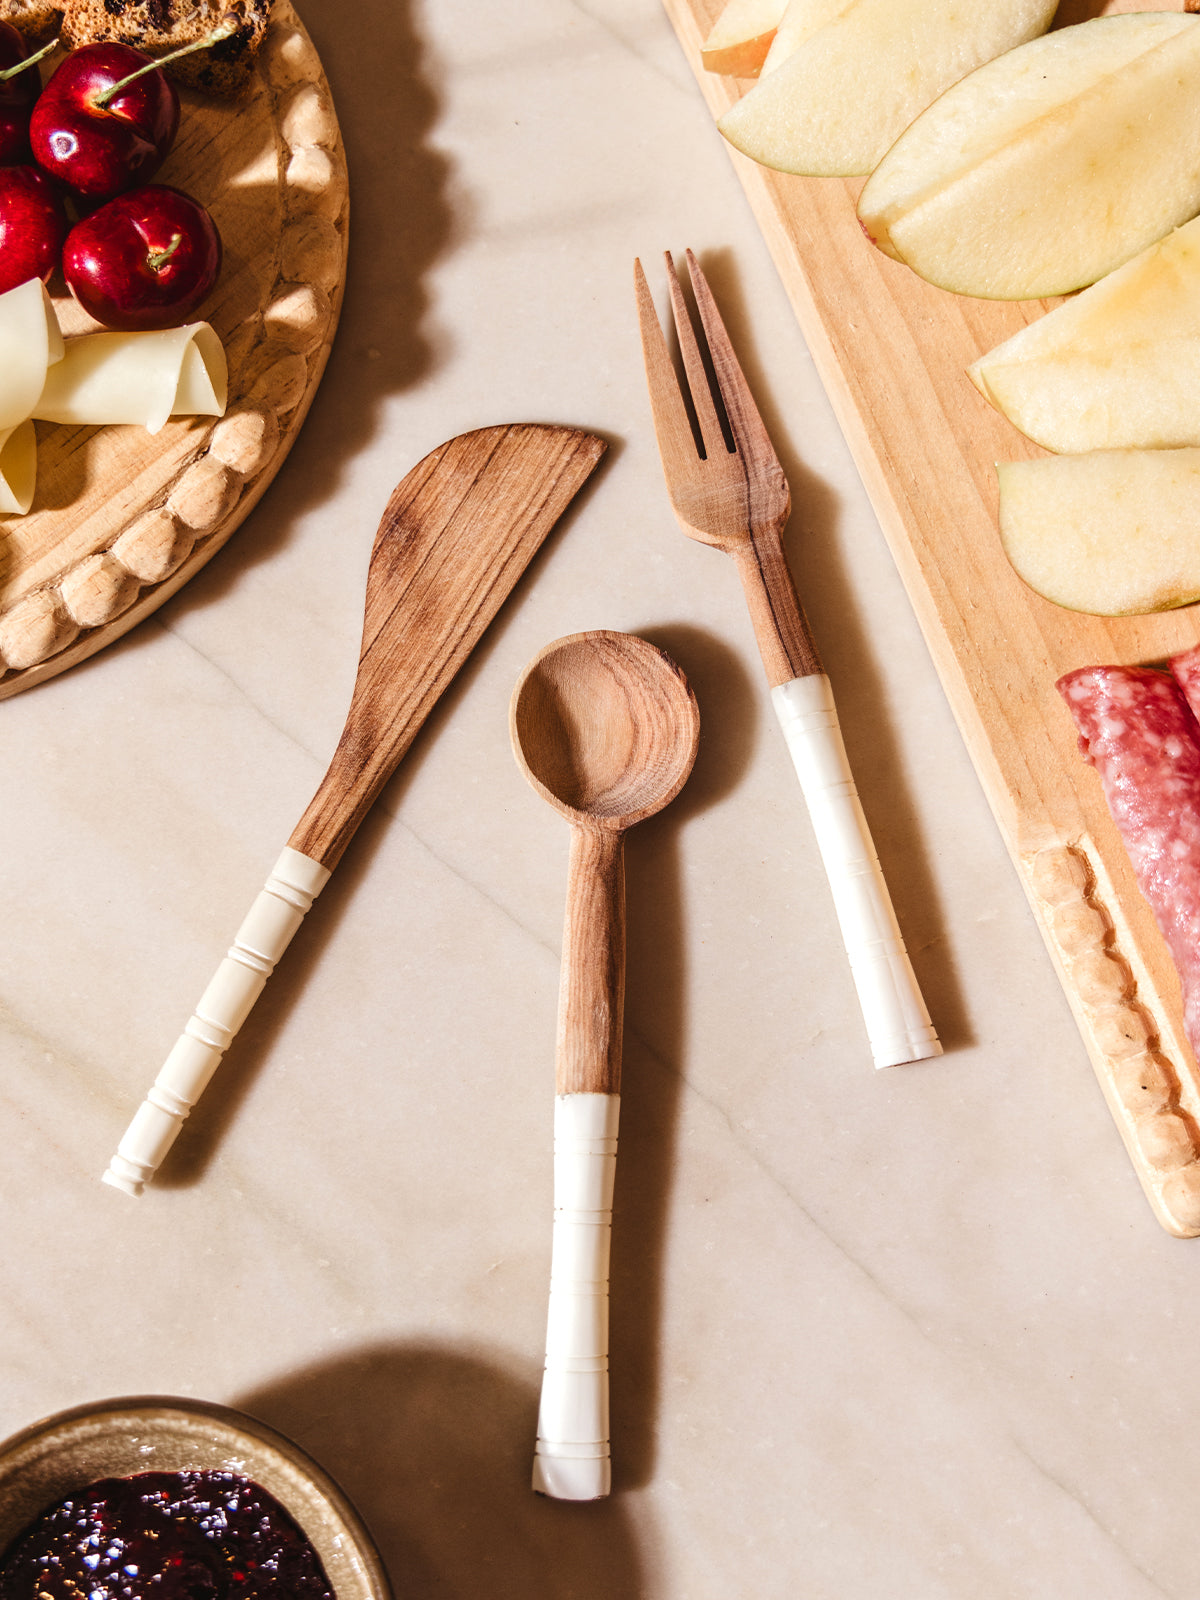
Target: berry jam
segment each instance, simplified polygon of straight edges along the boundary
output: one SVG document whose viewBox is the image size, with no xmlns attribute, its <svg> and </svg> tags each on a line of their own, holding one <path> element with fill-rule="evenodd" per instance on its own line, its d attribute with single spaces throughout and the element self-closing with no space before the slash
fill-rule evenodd
<svg viewBox="0 0 1200 1600">
<path fill-rule="evenodd" d="M 257 1600 L 335 1600 L 316 1551 L 282 1506 L 263 1487 L 234 1473 L 212 1470 L 150 1473 L 98 1482 L 74 1493 L 40 1515 L 0 1557 L 0 1600 Z"/>
</svg>

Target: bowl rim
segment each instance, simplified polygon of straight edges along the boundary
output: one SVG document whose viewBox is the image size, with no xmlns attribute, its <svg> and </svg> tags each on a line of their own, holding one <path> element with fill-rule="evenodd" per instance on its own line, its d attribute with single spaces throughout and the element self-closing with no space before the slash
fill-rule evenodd
<svg viewBox="0 0 1200 1600">
<path fill-rule="evenodd" d="M 362 1517 L 340 1485 L 309 1453 L 287 1436 L 246 1411 L 206 1400 L 162 1394 L 115 1396 L 70 1407 L 36 1420 L 0 1442 L 0 1477 L 8 1470 L 20 1468 L 22 1456 L 30 1457 L 39 1440 L 77 1424 L 144 1418 L 169 1413 L 194 1421 L 208 1422 L 233 1434 L 248 1436 L 268 1451 L 277 1454 L 309 1482 L 343 1528 L 365 1570 L 370 1588 L 377 1600 L 394 1600 L 394 1593 L 380 1553 Z"/>
</svg>

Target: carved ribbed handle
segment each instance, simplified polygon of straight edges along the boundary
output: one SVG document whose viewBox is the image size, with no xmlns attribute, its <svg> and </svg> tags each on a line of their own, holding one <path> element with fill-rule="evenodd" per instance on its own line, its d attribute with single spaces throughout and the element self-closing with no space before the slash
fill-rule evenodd
<svg viewBox="0 0 1200 1600">
<path fill-rule="evenodd" d="M 833 898 L 877 1069 L 941 1054 L 941 1047 L 917 985 L 849 767 L 828 677 L 813 673 L 773 687 L 772 700 L 800 780 Z"/>
<path fill-rule="evenodd" d="M 234 942 L 128 1128 L 102 1181 L 137 1197 L 158 1168 L 238 1030 L 242 1026 L 269 977 L 331 873 L 323 865 L 290 848 L 285 848 L 241 927 Z"/>
<path fill-rule="evenodd" d="M 559 1499 L 592 1500 L 610 1493 L 608 1342 L 608 1289 L 612 1206 L 620 1099 L 616 1094 L 574 1093 L 557 1095 L 555 1105 L 553 1244 L 545 1363 L 532 1482 L 533 1490 Z"/>
</svg>

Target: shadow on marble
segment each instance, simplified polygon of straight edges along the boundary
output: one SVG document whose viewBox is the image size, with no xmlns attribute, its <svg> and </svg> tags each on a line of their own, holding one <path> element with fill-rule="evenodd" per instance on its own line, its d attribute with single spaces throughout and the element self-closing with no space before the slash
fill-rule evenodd
<svg viewBox="0 0 1200 1600">
<path fill-rule="evenodd" d="M 353 28 L 338 22 L 337 8 L 313 8 L 306 18 L 330 82 L 346 149 L 350 197 L 350 232 L 346 283 L 339 325 L 325 373 L 294 447 L 264 499 L 225 548 L 168 604 L 172 617 L 212 602 L 237 584 L 246 569 L 266 561 L 289 540 L 297 516 L 332 497 L 357 457 L 365 453 L 377 435 L 387 399 L 413 388 L 439 365 L 439 338 L 429 326 L 430 299 L 423 282 L 435 263 L 449 251 L 468 223 L 450 207 L 451 162 L 428 142 L 441 110 L 411 0 L 362 0 L 355 6 Z"/>
<path fill-rule="evenodd" d="M 824 665 L 834 685 L 841 726 L 857 788 L 921 990 L 946 1052 L 969 1047 L 974 1041 L 931 867 L 928 842 L 924 839 L 887 716 L 883 674 L 871 634 L 871 618 L 863 615 L 835 538 L 842 507 L 838 497 L 792 446 L 791 429 L 772 403 L 768 383 L 756 358 L 752 316 L 746 306 L 732 251 L 702 251 L 701 266 L 710 283 L 791 488 L 792 514 L 784 536 L 788 559 Z"/>
<path fill-rule="evenodd" d="M 613 1222 L 613 1248 L 610 1272 L 610 1403 L 614 1453 L 614 1481 L 623 1486 L 643 1486 L 653 1480 L 660 1409 L 663 1402 L 662 1327 L 666 1244 L 669 1235 L 679 1137 L 678 1128 L 687 1064 L 686 976 L 682 886 L 677 832 L 666 820 L 667 813 L 643 839 L 631 833 L 626 846 L 627 966 L 621 1100 L 621 1134 Z"/>
<path fill-rule="evenodd" d="M 651 819 L 628 836 L 627 847 L 636 848 L 640 836 L 653 841 L 659 828 L 677 828 L 681 822 L 703 811 L 734 790 L 748 768 L 759 736 L 764 701 L 758 687 L 734 652 L 713 634 L 689 624 L 668 623 L 638 627 L 639 635 L 669 654 L 684 671 L 696 696 L 700 714 L 700 739 L 696 762 L 684 788 L 661 819 Z M 709 552 L 715 562 L 726 560 L 715 552 Z"/>
<path fill-rule="evenodd" d="M 620 1156 L 615 1200 L 612 1275 L 611 1376 L 615 1474 L 624 1486 L 644 1485 L 653 1479 L 661 1392 L 660 1354 L 665 1252 L 675 1180 L 680 1106 L 687 1072 L 688 1042 L 685 906 L 679 836 L 686 822 L 734 790 L 749 764 L 756 741 L 761 708 L 756 686 L 730 648 L 704 631 L 684 624 L 642 627 L 638 633 L 671 655 L 686 672 L 700 707 L 701 737 L 696 763 L 684 789 L 666 810 L 630 831 L 625 841 L 627 949 Z"/>
<path fill-rule="evenodd" d="M 621 1496 L 587 1504 L 558 1503 L 533 1494 L 529 1484 L 537 1408 L 536 1389 L 490 1361 L 439 1344 L 380 1344 L 296 1373 L 238 1398 L 235 1404 L 290 1437 L 327 1469 L 354 1501 L 376 1539 L 399 1600 L 479 1600 L 634 1600 L 646 1591 L 643 1559 Z"/>
</svg>

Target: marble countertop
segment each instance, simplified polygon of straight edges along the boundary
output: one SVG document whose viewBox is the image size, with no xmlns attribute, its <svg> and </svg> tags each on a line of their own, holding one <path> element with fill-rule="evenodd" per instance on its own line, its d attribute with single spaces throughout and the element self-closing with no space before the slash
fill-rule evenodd
<svg viewBox="0 0 1200 1600">
<path fill-rule="evenodd" d="M 1 1433 L 83 1401 L 139 1392 L 191 1395 L 245 1408 L 296 1439 L 345 1484 L 376 1534 L 400 1597 L 515 1600 L 866 1600 L 1191 1600 L 1198 1570 L 1200 1246 L 1160 1230 L 1124 1153 L 877 525 L 719 137 L 656 0 L 535 0 L 490 7 L 459 0 L 299 0 L 336 94 L 350 165 L 354 215 L 345 309 L 326 377 L 292 457 L 234 540 L 185 590 L 114 648 L 5 704 L 0 873 Z M 703 720 L 699 762 L 680 799 L 629 835 L 625 1071 L 613 1258 L 613 1497 L 593 1506 L 550 1503 L 528 1491 L 550 1259 L 552 1065 L 568 829 L 521 778 L 508 748 L 507 701 L 524 664 L 553 637 L 598 626 L 643 634 L 675 655 L 695 685 Z M 469 427 L 525 420 L 578 424 L 610 440 L 607 461 L 527 573 L 370 815 L 150 1191 L 135 1202 L 98 1182 L 114 1146 L 324 771 L 349 701 L 369 544 L 390 488 L 426 450 Z M 689 246 L 705 264 L 796 492 L 788 549 L 838 696 L 851 762 L 945 1057 L 880 1073 L 872 1064 L 798 787 L 771 712 L 733 565 L 676 531 L 652 435 L 632 301 L 631 262 Z"/>
</svg>

